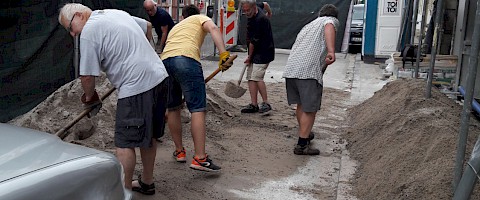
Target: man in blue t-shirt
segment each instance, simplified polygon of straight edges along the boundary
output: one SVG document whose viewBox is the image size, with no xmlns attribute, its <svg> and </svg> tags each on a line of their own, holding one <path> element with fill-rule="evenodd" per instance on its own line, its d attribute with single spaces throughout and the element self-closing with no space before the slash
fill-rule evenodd
<svg viewBox="0 0 480 200">
<path fill-rule="evenodd" d="M 157 4 L 152 0 L 145 0 L 144 3 L 144 8 L 148 14 L 149 16 L 150 21 L 154 27 L 156 32 L 158 36 L 158 39 L 156 44 L 156 48 L 159 52 L 160 53 L 162 52 L 169 32 L 173 27 L 175 24 L 171 17 L 169 13 L 163 9 L 159 7 L 157 7 Z"/>
</svg>

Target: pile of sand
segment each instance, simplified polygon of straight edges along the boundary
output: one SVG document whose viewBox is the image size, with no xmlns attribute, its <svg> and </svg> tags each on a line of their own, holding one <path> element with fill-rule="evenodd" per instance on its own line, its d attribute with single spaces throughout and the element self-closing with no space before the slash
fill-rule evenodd
<svg viewBox="0 0 480 200">
<path fill-rule="evenodd" d="M 30 111 L 10 121 L 9 123 L 42 131 L 49 133 L 54 134 L 69 123 L 79 115 L 83 110 L 82 104 L 80 100 L 83 91 L 79 79 L 66 84 L 54 92 L 42 102 Z M 102 108 L 97 115 L 91 118 L 84 117 L 68 131 L 68 135 L 64 140 L 104 151 L 113 152 L 114 146 L 113 142 L 114 126 L 113 127 L 116 110 L 117 92 L 115 91 L 107 98 L 103 102 Z M 97 81 L 96 89 L 100 96 L 106 93 L 109 89 L 113 87 L 105 77 L 100 77 Z"/>
<path fill-rule="evenodd" d="M 460 115 L 462 107 L 435 89 L 432 90 L 432 98 L 428 99 L 424 98 L 425 90 L 425 81 L 399 80 L 389 83 L 372 97 L 361 104 L 349 110 L 352 124 L 345 136 L 349 143 L 348 148 L 354 158 L 359 161 L 360 165 L 356 174 L 355 187 L 354 191 L 356 196 L 362 199 L 452 199 L 452 188 L 451 183 L 453 179 L 455 156 L 460 124 Z M 472 117 L 469 133 L 467 153 L 470 153 L 480 131 L 480 123 Z M 474 194 L 471 199 L 480 199 L 480 194 Z"/>
</svg>

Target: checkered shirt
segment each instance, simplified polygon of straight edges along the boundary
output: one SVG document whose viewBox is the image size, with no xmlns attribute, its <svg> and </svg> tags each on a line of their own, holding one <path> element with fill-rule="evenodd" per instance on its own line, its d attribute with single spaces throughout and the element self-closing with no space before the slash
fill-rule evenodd
<svg viewBox="0 0 480 200">
<path fill-rule="evenodd" d="M 292 48 L 284 71 L 283 78 L 312 79 L 316 79 L 318 83 L 323 85 L 323 78 L 322 67 L 325 61 L 327 53 L 325 36 L 324 32 L 324 28 L 329 22 L 337 29 L 339 22 L 335 17 L 319 17 L 303 27 L 297 36 L 296 40 Z"/>
</svg>

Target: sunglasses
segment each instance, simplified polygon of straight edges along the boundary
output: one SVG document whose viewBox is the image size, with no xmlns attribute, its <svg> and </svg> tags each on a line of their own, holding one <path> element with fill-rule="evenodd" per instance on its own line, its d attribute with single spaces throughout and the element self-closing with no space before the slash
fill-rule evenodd
<svg viewBox="0 0 480 200">
<path fill-rule="evenodd" d="M 72 32 L 72 22 L 75 17 L 75 14 L 70 21 L 68 28 L 67 26 L 67 31 L 70 32 Z"/>
</svg>

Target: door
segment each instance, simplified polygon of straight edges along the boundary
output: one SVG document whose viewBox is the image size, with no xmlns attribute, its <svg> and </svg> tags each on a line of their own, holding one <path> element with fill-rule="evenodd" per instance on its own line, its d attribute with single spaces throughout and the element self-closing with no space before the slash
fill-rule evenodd
<svg viewBox="0 0 480 200">
<path fill-rule="evenodd" d="M 401 28 L 401 21 L 403 10 L 403 0 L 380 0 L 378 6 L 377 23 L 377 27 L 375 51 L 375 57 L 388 57 L 392 53 L 396 52 L 396 49 Z"/>
</svg>

